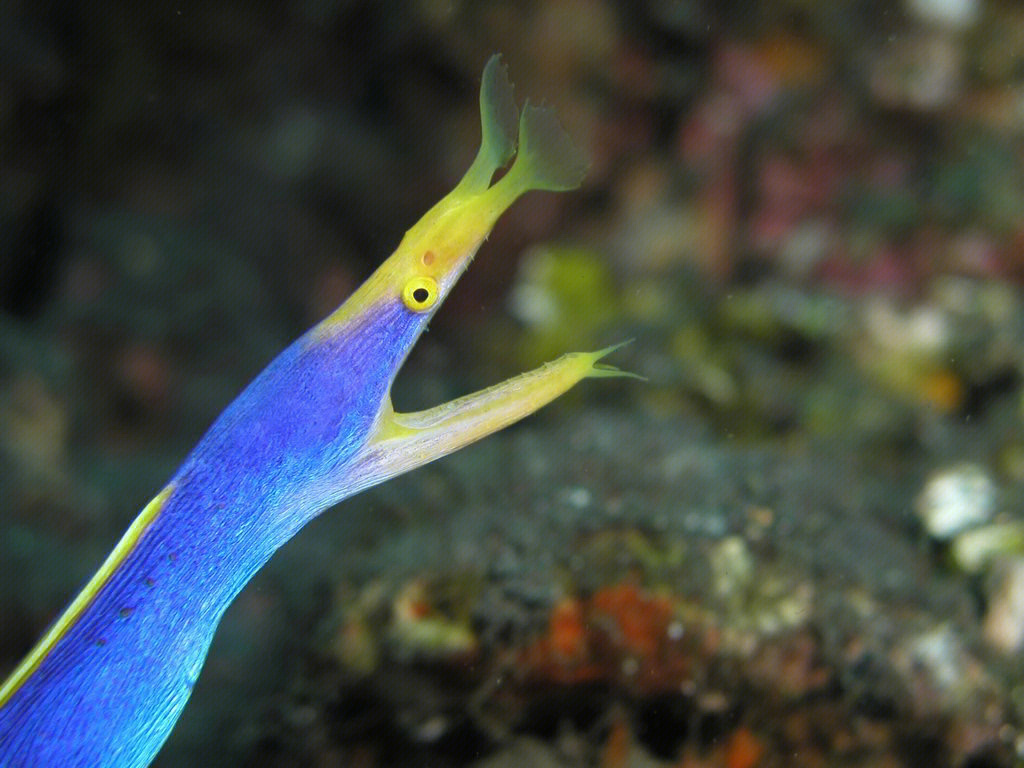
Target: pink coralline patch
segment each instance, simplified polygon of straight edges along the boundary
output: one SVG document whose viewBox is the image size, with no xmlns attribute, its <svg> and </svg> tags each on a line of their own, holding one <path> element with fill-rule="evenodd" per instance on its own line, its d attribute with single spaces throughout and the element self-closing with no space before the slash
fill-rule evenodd
<svg viewBox="0 0 1024 768">
<path fill-rule="evenodd" d="M 987 278 L 1005 277 L 1004 270 L 1006 259 L 995 238 L 988 234 L 980 231 L 963 232 L 952 239 L 950 247 L 950 267 L 962 273 Z M 1019 249 L 1014 253 L 1022 253 Z"/>
<path fill-rule="evenodd" d="M 743 125 L 742 108 L 734 97 L 719 92 L 695 108 L 692 118 L 682 124 L 677 137 L 677 151 L 682 161 L 702 177 L 696 206 L 700 214 L 699 251 L 707 271 L 722 277 L 727 276 L 731 268 L 734 235 L 738 216 L 738 181 L 736 169 L 736 139 Z"/>
<path fill-rule="evenodd" d="M 870 290 L 887 287 L 898 287 L 906 284 L 913 278 L 912 259 L 909 251 L 892 244 L 885 244 L 876 252 L 875 256 L 864 265 L 862 276 L 866 288 Z"/>
<path fill-rule="evenodd" d="M 777 74 L 769 65 L 769 60 L 757 49 L 735 43 L 726 43 L 719 47 L 714 56 L 714 70 L 725 89 L 740 99 L 745 111 L 749 114 L 756 114 L 762 111 L 773 101 L 780 89 L 780 81 Z"/>
<path fill-rule="evenodd" d="M 728 94 L 718 93 L 706 99 L 694 109 L 691 117 L 682 124 L 677 139 L 677 146 L 680 159 L 688 165 L 697 167 L 720 166 L 723 156 L 732 156 L 735 151 L 734 143 L 743 123 L 743 118 L 740 105 L 736 99 Z"/>
<path fill-rule="evenodd" d="M 758 186 L 758 196 L 760 204 L 751 221 L 750 232 L 751 243 L 758 250 L 775 250 L 789 231 L 805 216 L 809 214 L 811 209 L 805 175 L 792 161 L 777 154 L 768 158 L 759 169 Z"/>
<path fill-rule="evenodd" d="M 868 168 L 867 181 L 874 186 L 884 189 L 894 189 L 904 187 L 908 181 L 909 167 L 905 159 L 893 154 L 882 154 L 872 159 Z"/>
<path fill-rule="evenodd" d="M 758 191 L 762 199 L 779 209 L 795 215 L 804 212 L 811 203 L 805 170 L 791 159 L 778 154 L 774 154 L 767 157 L 759 170 L 759 178 Z"/>
<path fill-rule="evenodd" d="M 841 148 L 822 148 L 809 152 L 803 169 L 806 175 L 805 187 L 810 198 L 820 208 L 830 207 L 836 200 L 849 174 L 850 159 Z"/>
<path fill-rule="evenodd" d="M 839 151 L 831 149 L 819 149 L 804 157 L 792 157 L 777 153 L 768 155 L 758 170 L 755 209 L 751 217 L 750 230 L 750 243 L 756 250 L 766 253 L 774 253 L 794 228 L 802 222 L 812 218 L 834 220 L 841 188 L 848 171 Z"/>
<path fill-rule="evenodd" d="M 850 295 L 858 295 L 884 289 L 904 290 L 913 287 L 919 283 L 918 276 L 907 250 L 888 243 L 880 244 L 874 255 L 866 261 L 860 262 L 852 259 L 840 252 L 824 260 L 817 270 L 817 276 L 820 282 Z"/>
<path fill-rule="evenodd" d="M 847 294 L 854 295 L 881 290 L 911 296 L 925 287 L 936 273 L 952 270 L 963 273 L 989 276 L 999 272 L 1001 255 L 996 242 L 984 236 L 975 238 L 970 232 L 955 237 L 940 227 L 922 226 L 908 235 L 905 241 L 897 243 L 894 238 L 879 240 L 868 253 L 855 257 L 848 252 L 852 249 L 840 243 L 832 254 L 818 265 L 816 276 L 820 282 Z"/>
<path fill-rule="evenodd" d="M 707 271 L 721 278 L 726 277 L 731 270 L 734 234 L 738 217 L 737 202 L 738 198 L 737 181 L 733 162 L 726 166 L 707 184 L 699 204 L 702 223 L 700 231 L 701 250 L 704 255 Z"/>
<path fill-rule="evenodd" d="M 772 33 L 752 44 L 729 41 L 720 46 L 714 54 L 713 61 L 715 75 L 722 88 L 738 98 L 747 117 L 757 116 L 770 108 L 779 94 L 788 89 L 803 88 L 819 83 L 825 76 L 827 68 L 826 57 L 817 46 L 797 36 L 786 34 Z"/>
<path fill-rule="evenodd" d="M 679 128 L 676 139 L 676 153 L 682 163 L 698 175 L 696 209 L 699 215 L 698 248 L 705 271 L 726 279 L 731 272 L 737 232 L 741 231 L 739 201 L 744 182 L 739 176 L 737 145 L 750 123 L 769 110 L 779 94 L 789 88 L 801 88 L 819 82 L 825 69 L 819 51 L 795 37 L 771 35 L 755 43 L 725 42 L 713 54 L 711 86 Z M 834 159 L 825 151 L 832 146 L 824 131 L 838 123 L 844 125 L 845 111 L 834 109 L 824 113 L 816 125 L 822 132 L 815 157 L 800 163 L 775 156 L 762 173 L 757 194 L 759 209 L 754 212 L 751 228 L 752 245 L 763 250 L 774 250 L 811 207 L 810 202 L 830 198 L 840 174 L 839 163 L 821 161 Z"/>
</svg>

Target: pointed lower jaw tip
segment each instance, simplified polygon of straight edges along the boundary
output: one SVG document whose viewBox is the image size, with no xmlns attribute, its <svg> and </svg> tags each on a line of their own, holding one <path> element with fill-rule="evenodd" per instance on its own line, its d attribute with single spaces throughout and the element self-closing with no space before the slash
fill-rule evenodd
<svg viewBox="0 0 1024 768">
<path fill-rule="evenodd" d="M 590 359 L 591 367 L 587 373 L 587 377 L 597 378 L 602 377 L 623 377 L 647 381 L 647 378 L 642 375 L 620 369 L 611 364 L 598 362 L 615 351 L 633 342 L 633 339 L 628 339 L 621 342 L 587 354 Z"/>
</svg>

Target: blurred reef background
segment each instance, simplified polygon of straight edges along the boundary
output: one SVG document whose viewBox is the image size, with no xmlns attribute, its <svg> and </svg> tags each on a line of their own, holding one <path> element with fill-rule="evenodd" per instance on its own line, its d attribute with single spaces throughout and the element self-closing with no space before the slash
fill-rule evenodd
<svg viewBox="0 0 1024 768">
<path fill-rule="evenodd" d="M 563 195 L 531 193 L 506 214 L 408 362 L 394 393 L 400 411 L 433 405 L 568 352 L 635 338 L 612 361 L 649 379 L 588 382 L 523 424 L 330 510 L 282 550 L 228 611 L 192 700 L 156 766 L 741 768 L 843 766 L 1000 768 L 1024 761 L 1024 8 L 996 0 L 687 0 L 166 2 L 162 3 L 9 1 L 0 29 L 0 676 L 17 663 L 231 398 L 284 346 L 343 300 L 468 166 L 478 147 L 477 85 L 487 56 L 501 51 L 519 96 L 550 104 L 593 162 L 582 189 Z"/>
</svg>

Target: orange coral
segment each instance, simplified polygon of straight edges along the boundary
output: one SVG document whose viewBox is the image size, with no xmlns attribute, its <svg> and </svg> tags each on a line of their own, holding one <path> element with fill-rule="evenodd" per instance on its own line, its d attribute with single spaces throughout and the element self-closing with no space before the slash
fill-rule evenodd
<svg viewBox="0 0 1024 768">
<path fill-rule="evenodd" d="M 632 736 L 629 724 L 623 712 L 617 711 L 614 716 L 608 738 L 601 750 L 600 768 L 628 768 L 629 760 L 632 744 Z"/>
<path fill-rule="evenodd" d="M 754 768 L 760 760 L 765 750 L 764 744 L 747 727 L 741 727 L 732 733 L 726 746 L 724 763 L 727 768 Z"/>
<path fill-rule="evenodd" d="M 672 615 L 672 606 L 669 600 L 663 597 L 646 595 L 633 584 L 623 584 L 609 587 L 596 592 L 591 601 L 591 606 L 594 613 L 612 620 L 623 650 L 640 657 L 651 657 L 656 653 L 667 637 Z"/>
<path fill-rule="evenodd" d="M 555 605 L 549 616 L 547 632 L 523 651 L 521 667 L 531 679 L 562 684 L 572 684 L 598 680 L 622 683 L 645 692 L 664 690 L 676 686 L 685 679 L 689 668 L 688 655 L 680 645 L 680 638 L 672 635 L 673 603 L 668 597 L 650 594 L 633 584 L 625 583 L 602 588 L 588 599 L 566 598 Z"/>
<path fill-rule="evenodd" d="M 586 651 L 587 629 L 584 618 L 584 608 L 578 600 L 571 598 L 565 598 L 555 605 L 549 619 L 548 635 L 551 651 L 567 660 L 578 660 L 584 657 Z"/>
</svg>

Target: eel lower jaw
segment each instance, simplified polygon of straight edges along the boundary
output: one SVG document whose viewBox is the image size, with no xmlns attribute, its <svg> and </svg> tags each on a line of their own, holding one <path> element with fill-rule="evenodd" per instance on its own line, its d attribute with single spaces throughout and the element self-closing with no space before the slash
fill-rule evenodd
<svg viewBox="0 0 1024 768">
<path fill-rule="evenodd" d="M 524 418 L 563 394 L 583 379 L 594 377 L 637 376 L 598 362 L 622 344 L 597 351 L 566 354 L 556 360 L 495 385 L 426 410 L 407 413 L 394 412 L 389 399 L 382 410 L 375 429 L 354 461 L 360 480 L 369 486 L 413 469 L 457 450 Z"/>
</svg>

